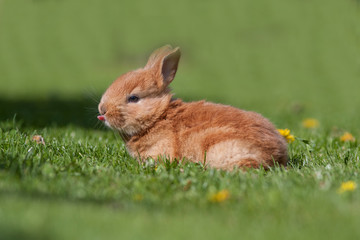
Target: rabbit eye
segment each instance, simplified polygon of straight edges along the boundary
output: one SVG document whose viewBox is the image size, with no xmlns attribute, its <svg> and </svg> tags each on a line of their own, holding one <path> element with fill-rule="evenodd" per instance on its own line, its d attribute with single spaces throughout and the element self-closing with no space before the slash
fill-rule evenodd
<svg viewBox="0 0 360 240">
<path fill-rule="evenodd" d="M 139 97 L 135 95 L 130 95 L 132 96 L 129 96 L 127 100 L 128 100 L 129 104 L 130 102 L 135 103 L 139 101 Z"/>
</svg>

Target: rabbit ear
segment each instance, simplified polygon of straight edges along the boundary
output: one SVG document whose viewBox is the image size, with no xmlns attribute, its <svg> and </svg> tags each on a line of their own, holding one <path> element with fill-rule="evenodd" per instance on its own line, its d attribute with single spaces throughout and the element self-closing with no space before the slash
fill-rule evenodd
<svg viewBox="0 0 360 240">
<path fill-rule="evenodd" d="M 171 46 L 170 45 L 166 45 L 162 47 L 158 49 L 157 49 L 151 54 L 145 67 L 146 68 L 151 68 L 158 64 L 159 62 L 162 58 L 173 50 Z"/>
<path fill-rule="evenodd" d="M 179 47 L 173 49 L 170 45 L 166 45 L 154 51 L 149 58 L 149 59 L 145 67 L 145 69 L 154 69 L 156 72 L 157 77 L 158 75 L 158 80 L 160 85 L 167 85 L 174 79 L 177 69 L 179 60 L 181 55 Z"/>
<path fill-rule="evenodd" d="M 161 74 L 164 82 L 166 86 L 167 85 L 172 82 L 172 81 L 174 78 L 177 71 L 179 60 L 181 55 L 179 47 L 177 47 L 170 53 L 165 56 L 162 61 L 161 68 Z"/>
</svg>

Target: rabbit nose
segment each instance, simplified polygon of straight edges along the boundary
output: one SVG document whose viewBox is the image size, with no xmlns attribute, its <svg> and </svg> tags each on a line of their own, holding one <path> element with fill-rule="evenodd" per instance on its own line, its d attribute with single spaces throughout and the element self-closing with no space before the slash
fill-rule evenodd
<svg viewBox="0 0 360 240">
<path fill-rule="evenodd" d="M 104 104 L 100 104 L 99 108 L 99 112 L 101 115 L 105 115 L 107 111 L 106 106 L 105 108 Z"/>
<path fill-rule="evenodd" d="M 100 115 L 96 117 L 101 121 L 105 121 L 105 116 L 104 115 Z"/>
</svg>

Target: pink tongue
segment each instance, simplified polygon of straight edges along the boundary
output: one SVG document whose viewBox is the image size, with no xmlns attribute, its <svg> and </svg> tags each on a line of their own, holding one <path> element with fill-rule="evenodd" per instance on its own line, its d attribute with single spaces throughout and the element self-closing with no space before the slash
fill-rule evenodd
<svg viewBox="0 0 360 240">
<path fill-rule="evenodd" d="M 100 115 L 96 117 L 101 121 L 105 121 L 105 117 L 103 115 Z"/>
</svg>

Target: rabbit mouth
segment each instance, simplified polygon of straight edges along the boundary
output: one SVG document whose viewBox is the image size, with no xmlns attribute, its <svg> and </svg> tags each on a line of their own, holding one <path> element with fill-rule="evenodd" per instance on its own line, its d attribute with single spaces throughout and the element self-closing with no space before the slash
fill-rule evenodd
<svg viewBox="0 0 360 240">
<path fill-rule="evenodd" d="M 100 115 L 96 117 L 99 118 L 97 119 L 101 121 L 104 122 L 105 125 L 110 128 L 113 129 L 113 128 L 107 120 L 105 116 L 104 115 Z"/>
<path fill-rule="evenodd" d="M 107 121 L 106 120 L 104 115 L 100 115 L 96 117 L 99 119 L 99 120 L 105 122 L 103 121 Z"/>
<path fill-rule="evenodd" d="M 116 130 L 118 131 L 120 135 L 124 140 L 128 139 L 132 136 L 136 134 L 138 131 L 137 127 L 133 126 L 121 126 L 121 127 L 114 125 L 112 125 L 104 115 L 100 115 L 96 117 L 98 118 L 98 120 L 102 121 L 105 125 L 111 129 Z"/>
</svg>

